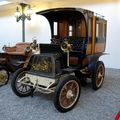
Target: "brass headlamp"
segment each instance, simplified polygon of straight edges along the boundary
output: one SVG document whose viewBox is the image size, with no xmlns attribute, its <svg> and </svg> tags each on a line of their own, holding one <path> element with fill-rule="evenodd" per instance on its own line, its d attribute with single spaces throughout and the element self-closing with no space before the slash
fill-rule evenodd
<svg viewBox="0 0 120 120">
<path fill-rule="evenodd" d="M 68 41 L 64 41 L 61 45 L 61 49 L 65 52 L 67 52 L 71 50 L 71 44 L 68 43 Z"/>
<path fill-rule="evenodd" d="M 69 68 L 69 53 L 71 49 L 72 48 L 70 43 L 66 40 L 67 41 L 64 41 L 61 45 L 61 49 L 65 52 L 67 53 L 67 65 Z"/>
</svg>

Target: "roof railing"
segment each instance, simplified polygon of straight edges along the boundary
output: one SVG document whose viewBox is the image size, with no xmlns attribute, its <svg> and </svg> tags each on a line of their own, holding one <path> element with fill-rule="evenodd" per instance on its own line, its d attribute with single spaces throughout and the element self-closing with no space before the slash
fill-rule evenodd
<svg viewBox="0 0 120 120">
<path fill-rule="evenodd" d="M 102 18 L 106 17 L 102 15 L 97 13 L 94 13 L 94 16 Z"/>
</svg>

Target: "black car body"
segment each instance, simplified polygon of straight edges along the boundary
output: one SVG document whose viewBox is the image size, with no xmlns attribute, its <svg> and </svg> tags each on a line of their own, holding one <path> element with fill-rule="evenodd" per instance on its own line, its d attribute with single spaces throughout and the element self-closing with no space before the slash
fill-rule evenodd
<svg viewBox="0 0 120 120">
<path fill-rule="evenodd" d="M 21 96 L 27 96 L 33 93 L 34 90 L 37 89 L 43 93 L 48 93 L 55 92 L 55 96 L 54 103 L 56 108 L 61 112 L 66 112 L 72 109 L 77 102 L 79 98 L 81 89 L 81 83 L 83 86 L 86 82 L 86 78 L 92 78 L 92 86 L 94 90 L 99 89 L 102 85 L 104 78 L 105 72 L 105 68 L 103 62 L 99 61 L 99 57 L 104 54 L 105 49 L 106 45 L 106 32 L 107 22 L 104 17 L 95 13 L 91 11 L 79 8 L 57 8 L 55 9 L 50 9 L 38 12 L 38 14 L 45 16 L 48 20 L 50 24 L 51 30 L 51 36 L 52 36 L 50 44 L 40 44 L 40 54 L 36 54 L 32 56 L 27 67 L 23 69 L 18 70 L 14 76 L 14 80 L 12 82 L 12 88 L 16 95 Z M 20 89 L 18 89 L 17 83 L 27 87 L 25 92 Z M 22 77 L 20 76 L 22 73 Z"/>
</svg>

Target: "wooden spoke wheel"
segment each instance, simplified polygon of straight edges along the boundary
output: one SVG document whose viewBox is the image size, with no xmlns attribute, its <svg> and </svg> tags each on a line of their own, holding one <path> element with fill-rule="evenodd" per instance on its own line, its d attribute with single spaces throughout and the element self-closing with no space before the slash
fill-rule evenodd
<svg viewBox="0 0 120 120">
<path fill-rule="evenodd" d="M 31 87 L 27 85 L 23 84 L 26 83 L 30 82 L 29 81 L 25 79 L 27 78 L 24 78 L 26 73 L 26 69 L 24 68 L 22 68 L 17 71 L 15 73 L 13 77 L 13 80 L 11 82 L 11 86 L 13 91 L 17 96 L 24 97 L 29 96 L 31 93 Z"/>
<path fill-rule="evenodd" d="M 81 89 L 80 83 L 78 79 L 74 76 L 70 76 L 63 78 L 63 79 L 62 81 L 61 79 L 56 88 L 55 95 L 54 103 L 56 108 L 57 108 L 58 111 L 62 112 L 66 112 L 70 110 L 74 107 L 78 100 L 80 95 Z"/>
<path fill-rule="evenodd" d="M 9 79 L 9 74 L 8 70 L 4 67 L 0 67 L 0 86 L 7 84 Z"/>
<path fill-rule="evenodd" d="M 105 69 L 104 65 L 102 61 L 98 61 L 96 64 L 96 68 L 95 66 L 94 72 L 92 78 L 92 85 L 94 90 L 95 90 L 99 89 L 102 85 L 104 80 L 105 73 Z"/>
</svg>

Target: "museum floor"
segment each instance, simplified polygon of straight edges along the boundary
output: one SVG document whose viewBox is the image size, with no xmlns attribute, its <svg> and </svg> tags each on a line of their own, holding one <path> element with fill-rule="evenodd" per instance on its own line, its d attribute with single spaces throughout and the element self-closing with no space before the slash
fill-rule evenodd
<svg viewBox="0 0 120 120">
<path fill-rule="evenodd" d="M 60 113 L 56 110 L 54 106 L 53 101 L 54 94 L 46 95 L 41 94 L 37 92 L 38 93 L 35 93 L 33 98 L 31 97 L 22 98 L 18 97 L 11 91 L 10 81 L 7 85 L 0 87 L 0 120 L 114 120 L 115 115 L 120 109 L 120 70 L 112 69 L 106 69 L 106 74 L 104 83 L 102 87 L 102 88 L 97 91 L 93 91 L 91 88 L 91 84 L 87 84 L 87 86 L 82 88 L 81 96 L 77 104 L 74 109 L 66 113 Z"/>
</svg>

